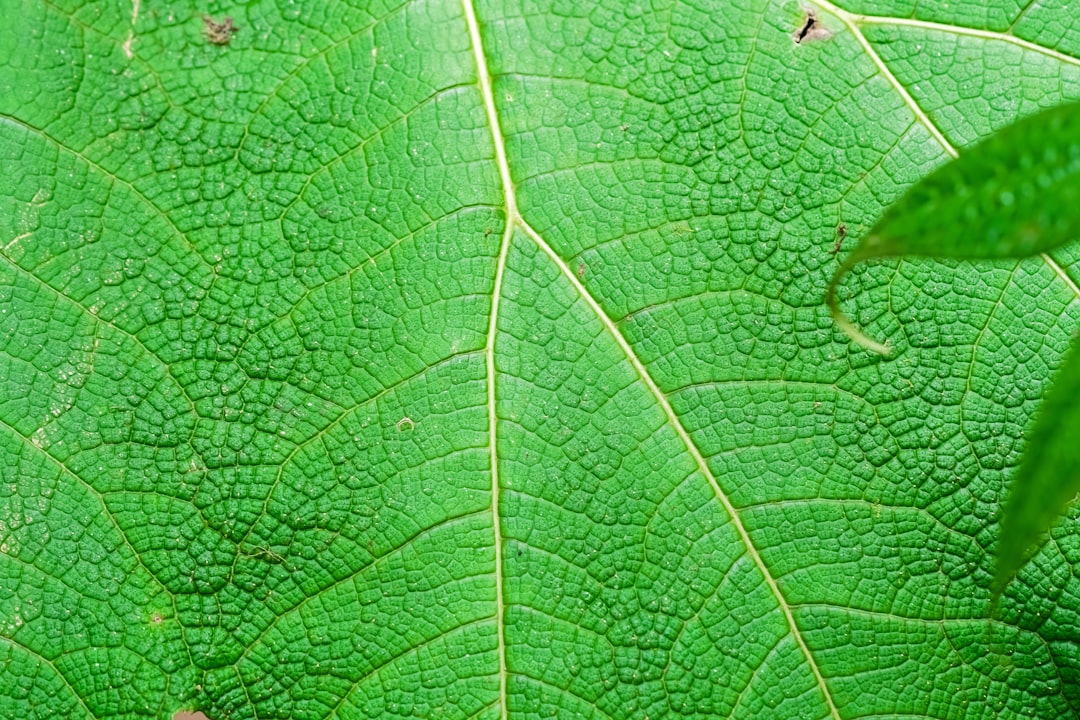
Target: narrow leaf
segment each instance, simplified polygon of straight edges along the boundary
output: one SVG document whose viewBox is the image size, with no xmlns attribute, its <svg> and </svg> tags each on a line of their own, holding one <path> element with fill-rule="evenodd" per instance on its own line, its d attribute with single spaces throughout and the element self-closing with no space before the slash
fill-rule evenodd
<svg viewBox="0 0 1080 720">
<path fill-rule="evenodd" d="M 1075 401 L 1080 394 L 1080 342 L 1075 344 L 1042 404 L 1028 445 L 1013 485 L 1011 495 L 1004 510 L 994 586 L 995 593 L 999 593 L 1026 561 L 1027 553 L 1070 501 L 1080 492 L 1080 405 Z"/>
<path fill-rule="evenodd" d="M 873 352 L 888 354 L 888 346 L 866 337 L 841 311 L 836 292 L 843 277 L 856 265 L 867 260 L 905 255 L 974 259 L 1024 257 L 1047 251 L 1080 235 L 1080 111 L 1080 104 L 1067 104 L 1033 115 L 1010 125 L 918 183 L 884 213 L 880 220 L 837 270 L 828 289 L 826 301 L 838 326 L 860 345 Z"/>
</svg>

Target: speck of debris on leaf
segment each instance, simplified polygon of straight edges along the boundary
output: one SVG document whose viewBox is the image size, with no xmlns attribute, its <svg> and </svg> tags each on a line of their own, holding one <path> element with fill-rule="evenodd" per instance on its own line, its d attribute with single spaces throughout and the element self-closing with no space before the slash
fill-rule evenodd
<svg viewBox="0 0 1080 720">
<path fill-rule="evenodd" d="M 204 32 L 208 41 L 212 44 L 220 46 L 226 46 L 230 44 L 233 34 L 237 32 L 240 28 L 235 26 L 231 17 L 226 17 L 220 22 L 209 16 L 203 16 Z"/>
</svg>

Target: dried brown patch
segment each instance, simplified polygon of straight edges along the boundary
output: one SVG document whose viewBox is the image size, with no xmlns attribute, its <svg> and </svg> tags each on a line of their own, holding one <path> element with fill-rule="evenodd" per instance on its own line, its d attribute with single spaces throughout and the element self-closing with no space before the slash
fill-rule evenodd
<svg viewBox="0 0 1080 720">
<path fill-rule="evenodd" d="M 220 46 L 226 46 L 230 44 L 232 37 L 240 28 L 233 24 L 233 18 L 227 17 L 220 22 L 209 16 L 203 16 L 204 30 L 205 35 L 208 41 L 212 44 Z"/>
</svg>

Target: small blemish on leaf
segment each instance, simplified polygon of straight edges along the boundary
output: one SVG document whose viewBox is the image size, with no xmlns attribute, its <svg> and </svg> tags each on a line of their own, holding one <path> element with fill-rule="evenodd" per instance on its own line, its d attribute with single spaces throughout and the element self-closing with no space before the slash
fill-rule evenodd
<svg viewBox="0 0 1080 720">
<path fill-rule="evenodd" d="M 792 35 L 793 41 L 797 44 L 801 44 L 818 40 L 823 40 L 831 37 L 832 32 L 826 28 L 819 22 L 815 11 L 808 9 L 805 16 L 803 23 Z"/>
<path fill-rule="evenodd" d="M 842 247 L 842 244 L 847 234 L 846 224 L 840 223 L 836 229 L 836 237 L 832 251 L 832 256 L 838 254 Z"/>
<path fill-rule="evenodd" d="M 584 263 L 579 263 L 576 273 L 579 280 L 583 278 L 586 270 L 586 267 Z"/>
<path fill-rule="evenodd" d="M 227 17 L 220 22 L 209 16 L 203 16 L 204 32 L 208 41 L 212 44 L 220 46 L 226 46 L 230 44 L 233 34 L 237 32 L 240 28 L 233 24 L 233 18 Z"/>
<path fill-rule="evenodd" d="M 254 553 L 250 554 L 244 554 L 249 557 L 265 558 L 270 564 L 280 564 L 285 562 L 285 557 L 275 552 L 268 547 L 261 546 L 257 546 Z"/>
<path fill-rule="evenodd" d="M 173 720 L 210 720 L 207 716 L 201 712 L 195 711 L 180 711 L 173 715 Z"/>
<path fill-rule="evenodd" d="M 160 625 L 163 621 L 163 615 L 156 613 L 151 616 L 151 622 L 155 625 Z"/>
<path fill-rule="evenodd" d="M 415 428 L 415 423 L 408 417 L 402 417 L 396 424 L 396 428 L 398 432 L 410 431 Z"/>
</svg>

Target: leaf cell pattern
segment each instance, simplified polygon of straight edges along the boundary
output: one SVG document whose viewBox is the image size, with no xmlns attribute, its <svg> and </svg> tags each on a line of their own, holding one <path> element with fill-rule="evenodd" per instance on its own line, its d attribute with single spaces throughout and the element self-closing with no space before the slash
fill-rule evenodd
<svg viewBox="0 0 1080 720">
<path fill-rule="evenodd" d="M 217 719 L 456 718 L 463 720 L 706 718 L 1071 718 L 1079 716 L 1080 534 L 1064 522 L 991 611 L 990 586 L 999 507 L 1039 399 L 1080 318 L 1080 253 L 1074 245 L 1022 263 L 896 261 L 858 270 L 843 287 L 845 308 L 869 334 L 892 339 L 894 358 L 871 357 L 845 340 L 822 303 L 841 223 L 847 249 L 904 190 L 936 166 L 1015 118 L 1080 96 L 1080 24 L 1063 3 L 776 0 L 600 0 L 352 0 L 252 3 L 231 8 L 236 34 L 216 45 L 203 34 L 205 4 L 101 0 L 16 0 L 0 28 L 0 600 L 0 716 L 15 718 L 166 718 L 185 707 Z M 809 11 L 822 31 L 793 42 Z"/>
</svg>

